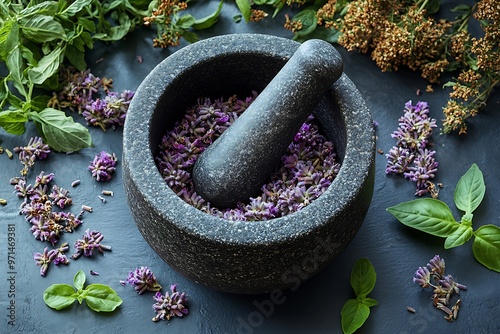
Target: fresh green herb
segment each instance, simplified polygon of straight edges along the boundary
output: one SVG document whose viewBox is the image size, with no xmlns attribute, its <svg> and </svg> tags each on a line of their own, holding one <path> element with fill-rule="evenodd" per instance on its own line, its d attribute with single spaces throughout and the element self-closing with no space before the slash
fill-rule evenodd
<svg viewBox="0 0 500 334">
<path fill-rule="evenodd" d="M 454 201 L 457 208 L 465 213 L 459 223 L 455 220 L 449 207 L 443 202 L 433 198 L 419 199 L 402 203 L 386 209 L 403 224 L 435 236 L 446 238 L 444 246 L 447 249 L 459 246 L 465 243 L 474 236 L 472 250 L 476 260 L 489 269 L 500 272 L 500 227 L 490 224 L 482 226 L 474 231 L 472 225 L 473 211 L 477 209 L 485 194 L 485 185 L 483 175 L 479 168 L 475 163 L 470 168 L 460 179 L 455 189 L 454 196 Z"/>
<path fill-rule="evenodd" d="M 99 312 L 111 312 L 121 305 L 123 301 L 112 288 L 103 284 L 91 284 L 84 288 L 86 277 L 83 271 L 79 270 L 74 277 L 73 283 L 74 287 L 67 284 L 53 284 L 44 291 L 43 299 L 48 306 L 57 310 L 60 310 L 70 306 L 77 300 L 81 304 L 84 299 L 88 307 L 94 311 Z"/>
<path fill-rule="evenodd" d="M 344 333 L 353 333 L 362 326 L 369 316 L 370 314 L 370 307 L 374 306 L 378 304 L 377 300 L 367 297 L 367 296 L 374 288 L 376 281 L 376 273 L 371 263 L 368 259 L 362 258 L 357 260 L 353 268 L 350 279 L 351 285 L 356 295 L 356 299 L 349 299 L 344 305 L 341 311 L 342 322 L 342 329 Z"/>
<path fill-rule="evenodd" d="M 8 75 L 0 78 L 0 109 L 0 126 L 10 133 L 17 135 L 24 133 L 26 121 L 33 121 L 44 141 L 55 150 L 63 152 L 76 151 L 91 145 L 91 139 L 87 128 L 68 117 L 62 111 L 46 107 L 49 97 L 44 95 L 35 95 L 34 90 L 54 91 L 59 87 L 57 77 L 62 63 L 66 62 L 81 70 L 86 69 L 85 51 L 93 48 L 95 41 L 115 41 L 120 39 L 137 26 L 142 24 L 149 2 L 145 0 L 121 1 L 76 0 L 72 1 L 61 0 L 57 1 L 24 0 L 18 1 L 6 0 L 0 6 L 0 64 L 4 63 L 8 71 Z"/>
</svg>

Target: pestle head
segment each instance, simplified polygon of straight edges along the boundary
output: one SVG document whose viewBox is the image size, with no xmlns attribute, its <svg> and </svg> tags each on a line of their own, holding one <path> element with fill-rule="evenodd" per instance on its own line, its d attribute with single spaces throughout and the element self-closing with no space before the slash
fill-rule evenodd
<svg viewBox="0 0 500 334">
<path fill-rule="evenodd" d="M 233 207 L 240 201 L 245 202 L 252 196 L 256 196 L 271 174 L 280 163 L 281 158 L 304 122 L 313 111 L 325 93 L 342 74 L 343 68 L 341 56 L 331 44 L 321 40 L 309 40 L 302 44 L 279 72 L 241 116 L 216 140 L 199 156 L 193 168 L 192 176 L 196 192 L 206 200 L 219 208 Z"/>
</svg>

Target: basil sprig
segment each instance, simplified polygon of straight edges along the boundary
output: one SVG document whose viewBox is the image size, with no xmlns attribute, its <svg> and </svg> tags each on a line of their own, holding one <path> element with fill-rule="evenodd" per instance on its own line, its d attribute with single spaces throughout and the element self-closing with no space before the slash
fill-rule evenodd
<svg viewBox="0 0 500 334">
<path fill-rule="evenodd" d="M 353 333 L 362 326 L 369 316 L 370 312 L 370 307 L 374 306 L 378 304 L 377 300 L 367 297 L 367 296 L 374 288 L 376 281 L 376 273 L 371 263 L 368 259 L 362 258 L 357 260 L 353 268 L 350 279 L 351 285 L 356 295 L 356 299 L 349 299 L 344 305 L 341 311 L 341 321 L 343 333 Z"/>
<path fill-rule="evenodd" d="M 492 224 L 483 225 L 474 232 L 472 225 L 473 213 L 483 200 L 486 190 L 483 174 L 475 162 L 470 168 L 460 179 L 455 189 L 454 196 L 454 201 L 457 208 L 465 213 L 459 223 L 455 220 L 450 209 L 444 202 L 430 198 L 418 199 L 396 205 L 386 209 L 403 224 L 435 236 L 446 238 L 444 248 L 448 249 L 462 245 L 475 236 L 472 248 L 475 259 L 489 269 L 500 272 L 500 228 Z"/>
<path fill-rule="evenodd" d="M 112 42 L 120 40 L 133 30 L 143 25 L 144 17 L 151 15 L 155 3 L 148 0 L 59 0 L 55 1 L 49 0 L 1 0 L 0 5 L 0 67 L 5 67 L 8 71 L 7 75 L 0 74 L 0 128 L 14 135 L 19 135 L 25 133 L 25 122 L 32 121 L 43 139 L 53 150 L 63 152 L 77 151 L 92 145 L 91 137 L 87 128 L 69 117 L 62 111 L 47 107 L 50 96 L 42 92 L 53 92 L 59 88 L 58 75 L 63 63 L 72 65 L 79 70 L 87 69 L 85 53 L 93 48 L 96 41 Z M 175 28 L 185 35 L 186 40 L 194 41 L 198 38 L 190 29 L 206 29 L 217 22 L 223 4 L 221 0 L 217 9 L 213 14 L 197 20 L 190 14 L 176 18 Z"/>
<path fill-rule="evenodd" d="M 113 312 L 123 301 L 113 289 L 106 285 L 102 284 L 91 284 L 84 288 L 86 277 L 83 271 L 79 270 L 75 275 L 73 281 L 74 287 L 67 284 L 54 284 L 48 287 L 44 292 L 43 299 L 48 306 L 57 310 L 60 310 L 70 306 L 77 300 L 81 304 L 84 299 L 88 307 L 94 311 L 99 312 Z"/>
</svg>

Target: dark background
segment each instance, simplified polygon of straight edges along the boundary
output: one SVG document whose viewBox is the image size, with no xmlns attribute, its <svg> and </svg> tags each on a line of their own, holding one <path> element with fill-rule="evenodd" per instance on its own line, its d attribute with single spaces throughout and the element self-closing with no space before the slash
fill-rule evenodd
<svg viewBox="0 0 500 334">
<path fill-rule="evenodd" d="M 69 155 L 52 153 L 45 161 L 38 161 L 30 173 L 31 184 L 40 171 L 56 173 L 53 183 L 70 190 L 74 203 L 71 209 L 76 215 L 82 204 L 93 206 L 95 212 L 84 214 L 84 224 L 73 234 L 65 234 L 60 242 L 74 243 L 87 228 L 100 230 L 105 237 L 103 243 L 112 246 L 112 252 L 72 261 L 69 266 L 51 267 L 46 277 L 41 277 L 33 259 L 33 252 L 42 252 L 46 244 L 34 239 L 24 218 L 18 214 L 21 200 L 17 199 L 9 182 L 10 177 L 19 175 L 21 165 L 16 157 L 10 161 L 5 154 L 0 156 L 0 197 L 7 199 L 8 204 L 0 209 L 0 332 L 77 333 L 124 333 L 147 332 L 192 333 L 341 333 L 340 310 L 347 299 L 354 297 L 349 281 L 351 269 L 358 258 L 365 257 L 371 261 L 377 273 L 377 283 L 370 296 L 380 301 L 358 333 L 500 333 L 500 275 L 484 267 L 474 259 L 471 248 L 472 239 L 461 247 L 444 251 L 444 239 L 433 237 L 401 225 L 387 212 L 385 208 L 414 198 L 415 184 L 400 177 L 385 176 L 386 155 L 376 154 L 376 182 L 372 203 L 362 228 L 349 246 L 325 271 L 305 282 L 296 291 L 285 291 L 278 304 L 271 302 L 269 295 L 234 295 L 217 292 L 188 280 L 173 270 L 154 253 L 137 230 L 123 191 L 121 160 L 111 182 L 97 183 L 86 169 L 93 157 L 102 150 L 122 156 L 122 129 L 105 132 L 91 128 L 94 147 Z M 489 224 L 499 225 L 500 212 L 499 153 L 500 95 L 498 91 L 489 98 L 487 108 L 470 121 L 467 136 L 443 135 L 436 129 L 433 136 L 439 171 L 434 181 L 444 183 L 438 198 L 450 205 L 456 219 L 462 215 L 453 205 L 453 191 L 458 180 L 475 161 L 483 172 L 486 184 L 486 196 L 474 215 L 473 227 Z M 386 152 L 396 143 L 389 135 L 397 128 L 406 101 L 428 101 L 433 118 L 441 125 L 442 109 L 447 99 L 447 92 L 435 85 L 435 93 L 425 93 L 426 82 L 418 74 L 404 70 L 392 73 L 382 73 L 367 55 L 347 52 L 339 47 L 343 58 L 345 71 L 361 91 L 374 119 L 378 122 L 376 147 Z M 96 76 L 114 78 L 114 91 L 135 90 L 149 72 L 166 57 L 178 49 L 159 50 L 152 47 L 153 30 L 145 29 L 127 35 L 126 40 L 109 45 L 99 44 L 88 55 L 88 65 Z M 73 276 L 80 268 L 87 274 L 87 283 L 104 283 L 115 289 L 125 302 L 112 314 L 95 313 L 85 306 L 75 304 L 64 311 L 55 311 L 45 305 L 42 298 L 43 292 L 49 285 L 56 283 L 72 283 Z M 443 319 L 444 313 L 432 307 L 431 290 L 422 290 L 411 280 L 418 266 L 423 266 L 437 253 L 446 260 L 446 271 L 469 288 L 461 294 L 462 303 L 458 320 L 450 323 Z M 174 283 L 189 296 L 189 316 L 153 324 L 152 293 L 137 295 L 130 286 L 122 287 L 118 281 L 127 278 L 128 272 L 140 266 L 151 267 L 165 291 Z M 291 33 L 282 28 L 284 21 L 282 12 L 273 20 L 269 19 L 259 23 L 234 23 L 232 19 L 238 12 L 233 2 L 225 2 L 221 18 L 214 27 L 200 33 L 202 38 L 229 33 L 255 32 L 291 37 Z M 15 298 L 9 298 L 10 285 L 7 261 L 7 224 L 15 224 Z M 0 130 L 1 145 L 6 148 L 25 145 L 36 133 L 31 125 L 23 136 L 14 137 Z M 214 11 L 219 1 L 197 1 L 190 4 L 191 12 L 198 18 Z M 16 312 L 15 326 L 8 325 L 9 303 L 15 300 Z M 104 205 L 97 197 L 102 189 L 114 190 L 114 195 Z M 81 179 L 81 185 L 73 189 L 70 185 L 74 179 Z M 101 276 L 90 276 L 89 269 L 97 270 Z M 408 313 L 406 306 L 416 308 L 416 314 Z M 453 6 L 448 2 L 442 9 L 447 10 Z M 423 92 L 421 96 L 416 95 L 417 88 Z M 83 123 L 82 118 L 75 114 L 75 118 Z"/>
</svg>

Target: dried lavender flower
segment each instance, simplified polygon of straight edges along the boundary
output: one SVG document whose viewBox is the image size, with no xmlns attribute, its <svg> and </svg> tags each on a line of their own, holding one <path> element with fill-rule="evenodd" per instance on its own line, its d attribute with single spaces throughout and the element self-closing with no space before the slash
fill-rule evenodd
<svg viewBox="0 0 500 334">
<path fill-rule="evenodd" d="M 113 174 L 116 169 L 117 159 L 114 153 L 110 154 L 104 151 L 102 151 L 95 156 L 93 160 L 88 167 L 88 170 L 91 171 L 92 176 L 98 181 L 107 181 L 111 179 Z"/>
<path fill-rule="evenodd" d="M 48 247 L 45 247 L 43 253 L 37 253 L 39 252 L 34 253 L 34 260 L 36 261 L 36 265 L 41 267 L 40 270 L 40 275 L 44 277 L 46 276 L 50 263 L 56 258 L 57 254 L 58 253 L 53 250 L 48 251 Z"/>
<path fill-rule="evenodd" d="M 68 243 L 64 243 L 59 247 L 58 248 L 53 250 L 54 251 L 56 255 L 54 259 L 53 258 L 53 263 L 57 266 L 60 264 L 68 264 L 69 262 L 69 260 L 65 254 L 69 249 L 69 245 Z"/>
<path fill-rule="evenodd" d="M 153 272 L 147 267 L 141 266 L 141 267 L 129 272 L 128 278 L 124 281 L 121 281 L 121 284 L 124 285 L 128 283 L 134 287 L 138 294 L 141 294 L 146 291 L 159 291 L 163 288 L 158 282 Z"/>
<path fill-rule="evenodd" d="M 282 159 L 283 165 L 270 177 L 270 181 L 262 186 L 262 193 L 244 203 L 238 203 L 235 208 L 221 209 L 214 207 L 195 192 L 191 176 L 192 167 L 198 156 L 215 140 L 240 116 L 258 95 L 254 91 L 253 95 L 242 100 L 234 96 L 225 101 L 221 99 L 213 101 L 207 98 L 199 99 L 198 104 L 186 112 L 184 118 L 180 121 L 162 138 L 159 155 L 155 158 L 158 168 L 166 183 L 185 201 L 200 210 L 225 219 L 253 221 L 273 219 L 300 210 L 317 198 L 327 189 L 339 171 L 340 166 L 335 160 L 335 151 L 332 143 L 323 136 L 313 115 L 303 124 Z"/>
<path fill-rule="evenodd" d="M 29 141 L 27 146 L 23 146 L 15 147 L 14 152 L 18 154 L 20 162 L 23 164 L 23 168 L 20 173 L 24 176 L 27 175 L 28 171 L 34 164 L 36 160 L 42 160 L 46 158 L 50 152 L 50 147 L 46 144 L 44 144 L 42 138 L 38 137 L 32 137 Z"/>
<path fill-rule="evenodd" d="M 38 187 L 40 185 L 47 185 L 52 181 L 54 177 L 54 173 L 50 173 L 45 175 L 45 172 L 43 171 L 42 170 L 38 176 L 36 176 L 34 188 Z"/>
<path fill-rule="evenodd" d="M 438 168 L 438 163 L 435 159 L 436 152 L 427 148 L 429 140 L 436 125 L 436 120 L 429 117 L 428 103 L 420 101 L 414 106 L 410 100 L 405 105 L 403 116 L 399 118 L 399 126 L 390 136 L 397 140 L 396 145 L 392 147 L 386 155 L 387 161 L 385 174 L 393 174 L 402 175 L 406 178 L 416 183 L 416 190 L 415 195 L 421 196 L 429 192 L 430 180 L 434 178 Z M 432 193 L 433 195 L 437 196 L 437 193 Z"/>
<path fill-rule="evenodd" d="M 108 92 L 107 96 L 103 100 L 97 99 L 88 104 L 82 114 L 88 123 L 94 126 L 100 126 L 103 131 L 110 127 L 123 126 L 131 99 L 133 98 L 135 92 L 127 90 L 120 94 L 113 92 Z"/>
<path fill-rule="evenodd" d="M 63 188 L 56 185 L 53 185 L 52 189 L 52 193 L 48 197 L 52 199 L 52 205 L 56 205 L 62 209 L 64 209 L 64 207 L 72 204 L 72 199 L 69 195 L 69 191 Z"/>
<path fill-rule="evenodd" d="M 456 319 L 461 300 L 459 298 L 451 310 L 446 306 L 450 304 L 450 300 L 454 294 L 459 294 L 461 290 L 467 290 L 466 286 L 455 281 L 451 275 L 445 275 L 445 261 L 439 255 L 435 255 L 429 262 L 426 267 L 419 267 L 414 276 L 413 282 L 418 283 L 422 288 L 433 287 L 433 295 L 432 297 L 434 305 L 438 309 L 446 313 L 445 320 L 452 321 Z"/>
<path fill-rule="evenodd" d="M 91 230 L 87 229 L 85 233 L 82 237 L 82 239 L 78 239 L 75 243 L 74 248 L 78 251 L 70 257 L 77 260 L 82 254 L 87 257 L 93 257 L 93 250 L 96 250 L 102 254 L 104 253 L 104 250 L 109 251 L 111 250 L 111 247 L 101 244 L 101 241 L 105 238 L 99 231 Z"/>
<path fill-rule="evenodd" d="M 177 292 L 176 285 L 171 285 L 170 289 L 172 293 L 171 295 L 167 292 L 163 296 L 160 291 L 156 293 L 153 297 L 155 301 L 153 308 L 157 314 L 152 318 L 152 321 L 156 322 L 160 320 L 169 320 L 174 317 L 182 317 L 188 313 L 187 304 L 187 298 L 186 293 L 182 292 L 182 293 Z"/>
</svg>

